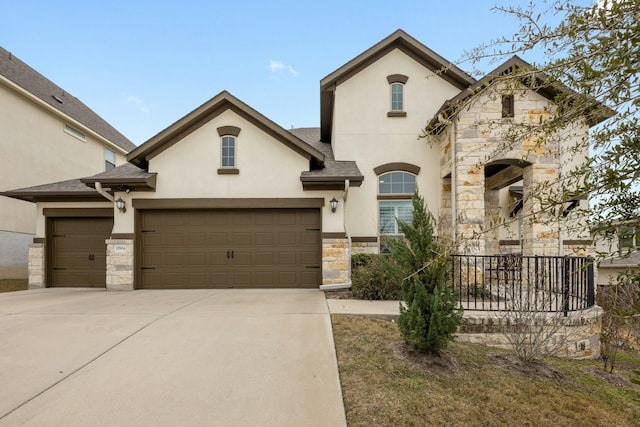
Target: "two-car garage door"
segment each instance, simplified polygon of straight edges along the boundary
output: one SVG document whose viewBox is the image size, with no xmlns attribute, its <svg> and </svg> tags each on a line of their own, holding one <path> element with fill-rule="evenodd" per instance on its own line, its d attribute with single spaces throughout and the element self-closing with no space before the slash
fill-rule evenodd
<svg viewBox="0 0 640 427">
<path fill-rule="evenodd" d="M 141 210 L 139 233 L 139 288 L 228 288 L 232 287 L 265 288 L 316 287 L 321 283 L 321 221 L 319 209 L 221 209 L 217 210 Z"/>
</svg>

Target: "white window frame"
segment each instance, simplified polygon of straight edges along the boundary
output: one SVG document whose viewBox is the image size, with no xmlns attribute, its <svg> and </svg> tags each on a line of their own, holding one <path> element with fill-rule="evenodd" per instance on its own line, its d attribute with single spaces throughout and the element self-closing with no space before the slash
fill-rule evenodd
<svg viewBox="0 0 640 427">
<path fill-rule="evenodd" d="M 106 147 L 105 148 L 105 171 L 113 170 L 116 166 L 116 152 Z M 113 161 L 109 160 L 112 156 Z"/>
<path fill-rule="evenodd" d="M 404 112 L 405 97 L 404 93 L 405 93 L 404 87 L 405 87 L 404 83 L 398 82 L 394 82 L 390 84 L 390 88 L 391 102 L 390 100 L 391 107 L 390 112 Z M 394 99 L 394 87 L 400 87 L 400 103 L 399 108 L 394 108 L 394 103 L 396 102 Z"/>
<path fill-rule="evenodd" d="M 233 135 L 222 135 L 220 141 L 220 147 L 221 159 L 220 163 L 222 168 L 227 169 L 233 169 L 237 168 L 237 137 Z M 233 141 L 233 151 L 232 156 L 233 164 L 229 165 L 225 165 L 225 139 L 229 139 Z"/>
<path fill-rule="evenodd" d="M 384 238 L 402 238 L 403 236 L 398 227 L 398 219 L 410 224 L 412 220 L 412 213 L 413 209 L 412 200 L 413 195 L 417 187 L 417 175 L 406 171 L 398 170 L 383 173 L 378 176 L 378 202 L 377 206 L 378 216 L 378 231 L 380 246 L 380 252 L 385 252 Z M 393 208 L 394 214 L 393 232 L 388 232 L 389 225 L 387 220 L 383 225 L 383 221 L 382 208 Z M 394 183 L 392 179 L 395 174 L 403 174 L 402 183 Z M 405 181 L 404 176 L 409 176 L 413 177 L 413 185 L 409 182 Z M 405 212 L 399 212 L 404 206 L 405 210 L 408 206 L 410 209 Z M 387 176 L 391 181 L 387 183 L 383 181 Z M 389 185 L 388 191 L 382 186 L 386 184 Z M 401 188 L 397 187 L 401 184 Z M 395 186 L 395 190 L 401 191 L 393 191 Z"/>
<path fill-rule="evenodd" d="M 79 140 L 83 141 L 84 143 L 86 140 L 86 135 L 82 132 L 68 124 L 64 124 L 64 132 L 74 137 Z"/>
</svg>

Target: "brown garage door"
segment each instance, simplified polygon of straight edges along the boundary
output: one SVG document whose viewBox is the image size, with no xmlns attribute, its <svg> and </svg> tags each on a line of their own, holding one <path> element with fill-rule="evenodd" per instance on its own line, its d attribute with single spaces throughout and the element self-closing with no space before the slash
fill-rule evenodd
<svg viewBox="0 0 640 427">
<path fill-rule="evenodd" d="M 238 209 L 240 210 L 142 211 L 140 232 L 141 250 L 139 288 L 268 288 L 317 287 L 321 282 L 321 258 L 320 213 L 318 209 Z"/>
<path fill-rule="evenodd" d="M 51 250 L 50 263 L 50 287 L 106 287 L 106 247 L 105 240 L 110 236 L 113 226 L 113 218 L 52 218 L 50 225 Z"/>
</svg>

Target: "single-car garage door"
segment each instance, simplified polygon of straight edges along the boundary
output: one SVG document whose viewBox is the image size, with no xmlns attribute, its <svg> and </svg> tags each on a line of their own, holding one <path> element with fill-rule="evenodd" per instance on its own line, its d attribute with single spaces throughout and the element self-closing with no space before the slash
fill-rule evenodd
<svg viewBox="0 0 640 427">
<path fill-rule="evenodd" d="M 320 209 L 226 209 L 222 210 L 150 210 L 141 212 L 140 237 L 139 288 L 270 288 L 315 287 L 321 284 L 321 252 Z"/>
<path fill-rule="evenodd" d="M 49 284 L 53 287 L 106 287 L 106 245 L 105 240 L 110 237 L 113 226 L 113 217 L 104 218 L 52 218 L 50 224 L 51 253 L 50 260 L 50 277 Z"/>
</svg>

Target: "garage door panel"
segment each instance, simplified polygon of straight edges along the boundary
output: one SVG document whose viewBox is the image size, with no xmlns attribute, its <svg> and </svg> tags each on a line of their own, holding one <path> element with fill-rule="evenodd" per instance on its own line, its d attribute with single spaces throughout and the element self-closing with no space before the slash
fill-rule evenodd
<svg viewBox="0 0 640 427">
<path fill-rule="evenodd" d="M 143 263 L 158 270 L 150 270 L 160 274 L 141 274 L 141 287 L 159 288 L 178 287 L 190 288 L 197 287 L 219 288 L 234 287 L 317 287 L 321 282 L 320 270 L 305 271 L 310 260 L 313 265 L 321 265 L 320 215 L 318 210 L 308 209 L 256 209 L 249 210 L 153 211 L 155 233 L 143 233 L 141 252 Z M 141 229 L 148 228 L 147 211 L 142 211 Z M 173 217 L 180 217 L 183 225 L 177 227 Z M 145 234 L 156 234 L 163 237 L 147 239 Z M 156 215 L 164 215 L 167 219 L 159 221 Z M 183 253 L 182 261 L 178 261 L 177 253 Z M 178 271 L 182 271 L 182 278 L 177 278 Z M 166 261 L 170 255 L 173 261 Z M 306 230 L 313 227 L 312 233 Z"/>
<path fill-rule="evenodd" d="M 113 225 L 113 218 L 106 217 L 98 218 L 80 217 L 78 218 L 51 218 L 49 223 L 50 249 L 48 274 L 49 274 L 48 284 L 53 287 L 106 287 L 106 240 L 110 236 Z"/>
</svg>

